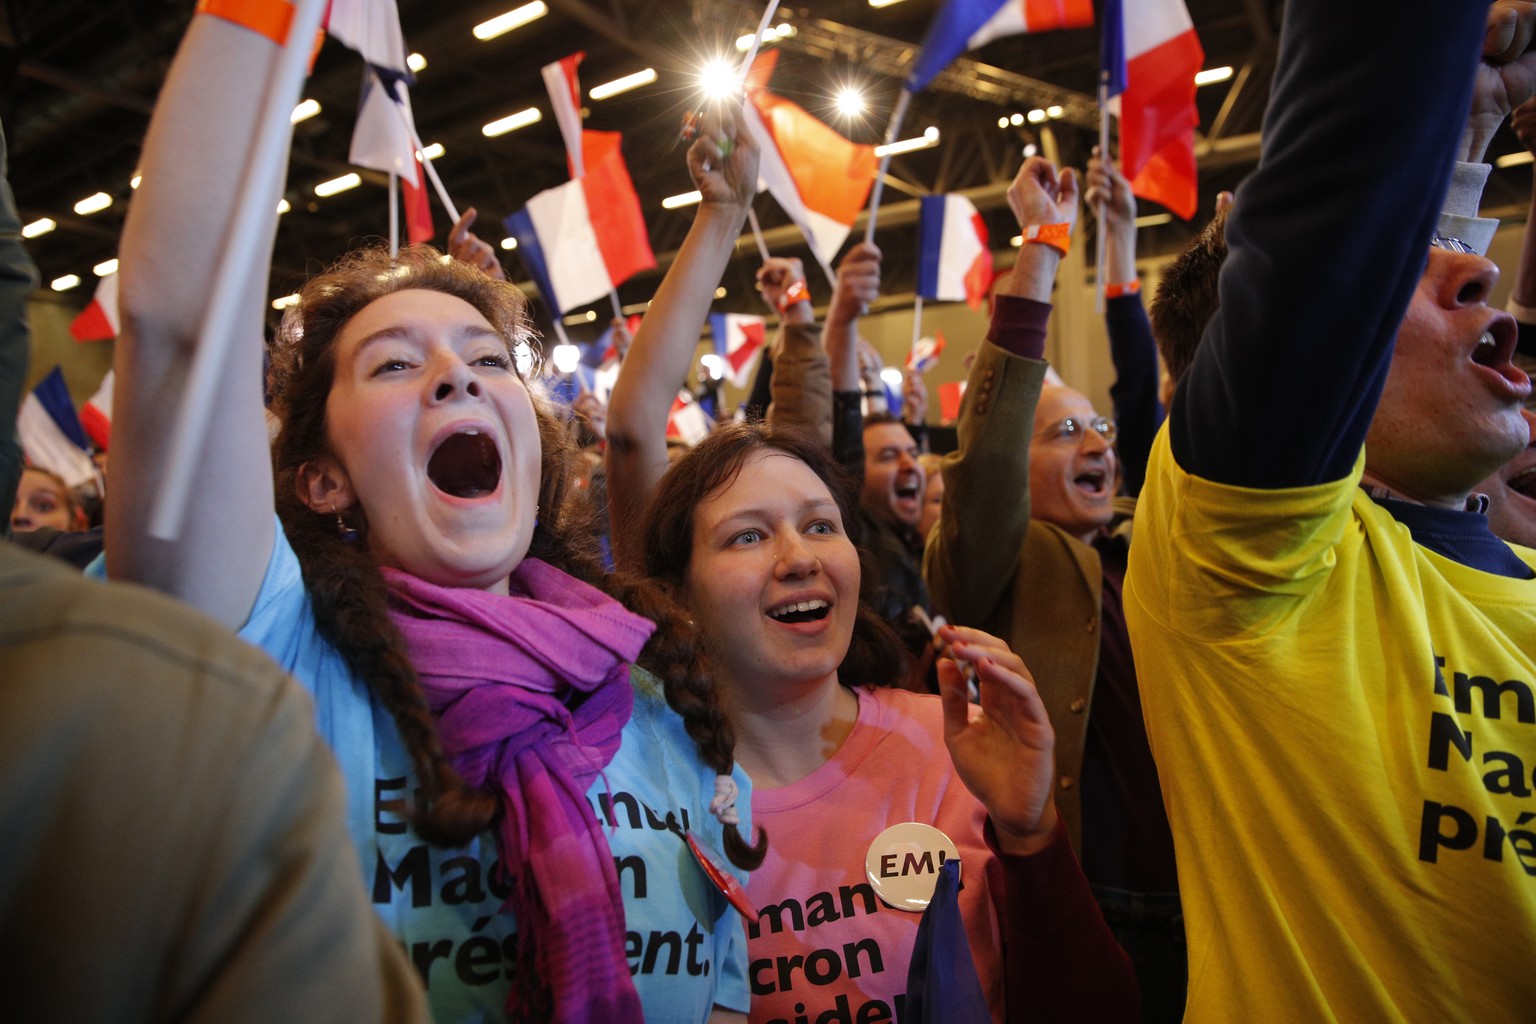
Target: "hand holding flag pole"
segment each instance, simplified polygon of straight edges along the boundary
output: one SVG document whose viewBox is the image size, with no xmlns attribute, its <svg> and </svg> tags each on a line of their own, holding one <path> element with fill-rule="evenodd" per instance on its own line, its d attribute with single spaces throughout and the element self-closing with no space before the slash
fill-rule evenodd
<svg viewBox="0 0 1536 1024">
<path fill-rule="evenodd" d="M 193 471 L 227 358 L 234 344 L 247 338 L 243 325 L 235 323 L 237 310 L 252 280 L 264 280 L 268 269 L 253 265 L 264 248 L 264 236 L 272 230 L 287 164 L 287 141 L 292 129 L 291 113 L 299 98 L 326 0 L 295 0 L 292 22 L 262 102 L 256 143 L 238 190 L 248 201 L 238 204 L 227 228 L 200 334 L 202 339 L 194 357 L 173 430 L 163 485 L 151 514 L 148 532 L 157 539 L 173 540 L 179 535 L 190 502 Z"/>
</svg>

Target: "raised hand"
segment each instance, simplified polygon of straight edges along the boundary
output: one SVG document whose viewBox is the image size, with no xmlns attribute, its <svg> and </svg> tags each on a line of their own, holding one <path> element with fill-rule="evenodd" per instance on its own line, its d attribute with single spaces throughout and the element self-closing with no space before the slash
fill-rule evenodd
<svg viewBox="0 0 1536 1024">
<path fill-rule="evenodd" d="M 837 268 L 835 285 L 827 316 L 827 323 L 849 323 L 866 314 L 880 292 L 882 252 L 872 242 L 863 242 L 850 249 Z"/>
<path fill-rule="evenodd" d="M 951 657 L 941 659 L 938 666 L 941 698 L 943 702 L 945 741 L 960 779 L 988 810 L 1003 853 L 1029 854 L 1048 846 L 1058 820 L 1051 795 L 1054 775 L 1054 734 L 1041 699 L 1025 664 L 1002 640 L 976 629 L 944 625 L 937 638 L 948 646 L 954 657 L 971 663 L 977 671 L 981 692 L 980 707 L 969 703 L 962 672 Z"/>
<path fill-rule="evenodd" d="M 1536 95 L 1536 52 L 1530 48 L 1536 39 L 1536 4 L 1525 0 L 1497 0 L 1490 6 L 1482 59 L 1477 67 L 1472 102 L 1460 158 L 1472 162 L 1482 161 L 1487 145 L 1506 116 Z"/>
<path fill-rule="evenodd" d="M 505 271 L 492 246 L 470 231 L 477 218 L 477 210 L 471 206 L 465 210 L 449 232 L 447 239 L 448 254 L 455 260 L 476 267 L 489 276 L 499 280 L 506 280 Z"/>
<path fill-rule="evenodd" d="M 698 136 L 688 150 L 687 163 L 696 188 L 701 194 L 701 205 L 716 204 L 736 205 L 744 208 L 750 203 L 756 188 L 759 152 L 755 143 L 745 126 L 739 101 L 731 100 L 719 103 L 704 113 Z"/>
</svg>

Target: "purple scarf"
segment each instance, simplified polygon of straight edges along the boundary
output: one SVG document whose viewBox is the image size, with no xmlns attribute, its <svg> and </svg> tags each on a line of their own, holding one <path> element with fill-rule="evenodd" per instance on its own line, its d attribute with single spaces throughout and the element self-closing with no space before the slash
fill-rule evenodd
<svg viewBox="0 0 1536 1024">
<path fill-rule="evenodd" d="M 527 939 L 519 944 L 518 982 L 509 993 L 505 1010 L 514 1021 L 547 1014 L 552 1021 L 597 1023 L 641 1021 L 642 1013 L 626 959 L 623 905 L 612 854 L 584 794 L 612 758 L 634 707 L 627 669 L 656 627 L 598 590 L 537 559 L 526 557 L 510 578 L 510 597 L 469 589 L 441 587 L 386 567 L 382 570 L 391 592 L 391 615 L 403 634 L 451 762 L 471 786 L 490 788 L 500 798 L 499 861 L 513 889 L 507 904 Z"/>
</svg>

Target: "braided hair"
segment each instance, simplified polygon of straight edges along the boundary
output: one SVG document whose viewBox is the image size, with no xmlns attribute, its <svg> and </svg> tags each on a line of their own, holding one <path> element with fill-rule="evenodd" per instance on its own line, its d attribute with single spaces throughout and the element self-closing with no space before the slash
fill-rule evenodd
<svg viewBox="0 0 1536 1024">
<path fill-rule="evenodd" d="M 415 830 L 432 844 L 462 846 L 490 825 L 499 808 L 492 793 L 468 785 L 451 764 L 402 635 L 389 614 L 388 590 L 370 546 L 366 509 L 347 510 L 346 525 L 356 538 L 342 539 L 333 514 L 307 506 L 297 485 L 304 465 L 331 454 L 324 413 L 336 370 L 335 340 L 348 321 L 375 299 L 406 289 L 427 289 L 458 297 L 476 309 L 502 338 L 510 354 L 519 343 L 532 344 L 534 335 L 521 292 L 458 261 L 447 261 L 431 246 L 410 246 L 392 258 L 382 246 L 356 251 L 302 286 L 297 303 L 287 309 L 274 346 L 269 389 L 279 429 L 273 445 L 277 513 L 301 566 L 318 630 L 391 714 L 421 785 L 424 803 L 412 810 Z M 543 398 L 530 391 L 541 441 L 540 510 L 527 553 L 609 593 L 658 625 L 637 661 L 661 680 L 667 704 L 680 716 L 704 763 L 725 775 L 733 768 L 734 737 L 687 619 L 668 587 L 654 582 L 617 580 L 603 577 L 592 528 L 593 512 L 574 487 L 576 451 L 560 418 Z M 738 867 L 756 868 L 767 849 L 763 842 L 753 849 L 728 825 L 724 851 Z"/>
</svg>

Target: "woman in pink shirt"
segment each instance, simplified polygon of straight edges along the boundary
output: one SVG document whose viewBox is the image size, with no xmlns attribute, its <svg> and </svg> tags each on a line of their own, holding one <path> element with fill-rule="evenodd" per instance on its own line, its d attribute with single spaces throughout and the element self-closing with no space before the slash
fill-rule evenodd
<svg viewBox="0 0 1536 1024">
<path fill-rule="evenodd" d="M 973 957 L 993 1020 L 1109 1020 L 1139 1018 L 1137 990 L 1128 962 L 1100 918 L 1051 800 L 1053 734 L 1027 668 L 999 639 L 975 630 L 944 626 L 938 637 L 953 654 L 940 662 L 941 697 L 892 689 L 904 669 L 902 648 L 886 626 L 862 605 L 855 493 L 822 445 L 799 431 L 740 426 L 717 430 L 681 459 L 655 490 L 639 544 L 649 575 L 671 583 L 695 617 L 732 709 L 738 761 L 753 780 L 752 821 L 772 835 L 769 853 L 747 888 L 759 919 L 748 923 L 752 1022 L 804 1024 L 900 1020 L 920 913 L 895 909 L 878 895 L 907 875 L 935 874 L 936 866 L 879 838 L 889 826 L 912 821 L 941 830 L 961 859 L 963 874 L 960 904 Z M 974 665 L 982 693 L 980 707 L 969 704 L 962 670 L 953 658 Z"/>
</svg>

